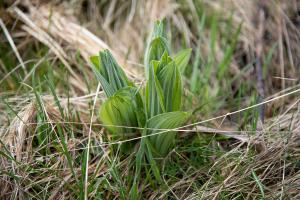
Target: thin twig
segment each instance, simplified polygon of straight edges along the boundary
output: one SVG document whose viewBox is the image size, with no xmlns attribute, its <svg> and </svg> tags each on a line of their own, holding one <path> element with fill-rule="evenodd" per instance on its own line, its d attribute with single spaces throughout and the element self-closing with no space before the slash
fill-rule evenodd
<svg viewBox="0 0 300 200">
<path fill-rule="evenodd" d="M 262 63 L 262 58 L 263 40 L 263 36 L 265 28 L 264 27 L 265 15 L 263 7 L 263 5 L 262 4 L 259 8 L 259 15 L 257 32 L 256 45 L 256 65 L 257 83 L 257 87 L 259 95 L 259 98 L 258 103 L 261 103 L 263 100 L 265 95 L 264 84 L 263 76 Z M 264 121 L 264 113 L 265 107 L 266 106 L 262 105 L 260 106 L 259 107 L 259 117 L 261 122 L 263 123 Z"/>
</svg>

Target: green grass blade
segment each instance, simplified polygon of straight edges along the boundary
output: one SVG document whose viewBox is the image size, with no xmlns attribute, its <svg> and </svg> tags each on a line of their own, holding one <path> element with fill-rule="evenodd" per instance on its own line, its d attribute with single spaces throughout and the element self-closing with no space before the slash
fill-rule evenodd
<svg viewBox="0 0 300 200">
<path fill-rule="evenodd" d="M 257 176 L 254 170 L 251 171 L 251 172 L 254 179 L 257 185 L 258 186 L 261 193 L 263 199 L 265 199 L 264 186 L 261 182 L 259 178 Z"/>
<path fill-rule="evenodd" d="M 84 200 L 85 196 L 85 179 L 87 167 L 86 168 L 87 164 L 87 154 L 88 152 L 86 147 L 85 149 L 82 153 L 83 157 L 82 155 L 82 159 L 81 163 L 82 161 L 81 172 L 82 170 L 81 174 L 81 178 L 79 182 L 80 193 L 79 197 L 80 195 L 80 200 Z"/>
<path fill-rule="evenodd" d="M 73 160 L 71 155 L 68 149 L 67 142 L 66 144 L 66 139 L 65 139 L 62 127 L 58 124 L 56 126 L 60 142 L 62 146 L 63 154 L 66 156 L 68 165 L 69 165 L 71 172 L 76 181 L 78 182 L 78 179 L 75 172 L 73 165 Z"/>
<path fill-rule="evenodd" d="M 221 80 L 223 77 L 226 71 L 227 71 L 230 64 L 231 59 L 233 56 L 234 50 L 235 50 L 238 39 L 238 37 L 240 33 L 242 26 L 242 24 L 240 24 L 237 30 L 233 36 L 232 42 L 228 48 L 227 48 L 224 56 L 220 64 L 219 63 L 218 72 L 218 78 Z"/>
<path fill-rule="evenodd" d="M 52 77 L 49 77 L 49 80 L 46 76 L 45 78 L 46 82 L 47 82 L 51 92 L 54 98 L 56 106 L 57 106 L 59 110 L 62 117 L 63 119 L 64 117 L 64 111 L 60 103 L 59 99 L 55 90 L 55 86 L 54 86 Z"/>
<path fill-rule="evenodd" d="M 146 146 L 147 148 L 146 153 L 147 159 L 150 164 L 151 169 L 156 180 L 158 184 L 162 183 L 162 179 L 161 177 L 159 168 L 156 161 L 155 162 L 155 158 L 153 156 L 152 152 L 154 152 L 157 150 L 153 149 L 153 148 L 151 144 L 148 139 L 149 138 L 145 138 Z"/>
</svg>

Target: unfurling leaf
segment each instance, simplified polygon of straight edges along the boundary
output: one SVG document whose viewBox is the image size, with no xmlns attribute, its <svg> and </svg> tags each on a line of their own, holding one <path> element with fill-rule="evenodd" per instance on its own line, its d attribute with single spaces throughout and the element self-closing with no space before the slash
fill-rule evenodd
<svg viewBox="0 0 300 200">
<path fill-rule="evenodd" d="M 174 56 L 174 60 L 176 65 L 179 69 L 182 74 L 184 72 L 187 65 L 190 59 L 192 51 L 192 49 L 184 49 L 179 52 Z"/>
<path fill-rule="evenodd" d="M 96 75 L 97 78 L 100 82 L 107 96 L 107 97 L 111 97 L 114 93 L 123 88 L 129 86 L 133 86 L 133 84 L 129 81 L 121 67 L 118 65 L 116 61 L 108 50 L 104 50 L 99 53 L 99 56 L 94 56 L 90 58 L 91 61 L 93 65 L 92 69 Z"/>
<path fill-rule="evenodd" d="M 159 81 L 163 91 L 164 99 L 164 103 L 166 112 L 178 111 L 181 107 L 182 86 L 181 81 L 181 75 L 174 61 L 169 62 L 166 66 L 165 66 L 161 69 L 157 76 L 157 78 Z"/>
<path fill-rule="evenodd" d="M 161 129 L 174 129 L 179 127 L 184 123 L 185 123 L 190 115 L 191 114 L 187 112 L 178 111 L 174 112 L 169 112 L 158 115 L 157 115 L 153 117 L 147 121 L 148 135 L 159 133 L 160 134 L 154 135 L 149 137 L 150 142 L 157 155 L 155 156 L 165 156 L 169 151 L 175 141 L 174 140 L 176 135 L 176 131 L 172 130 L 169 131 L 165 130 L 158 130 Z"/>
<path fill-rule="evenodd" d="M 159 82 L 156 75 L 157 69 L 159 65 L 159 62 L 157 61 L 153 61 L 150 63 L 149 74 L 149 79 L 146 85 L 146 95 L 145 93 L 146 99 L 146 103 L 148 114 L 148 118 L 150 118 L 165 111 L 165 109 L 163 91 Z"/>
<path fill-rule="evenodd" d="M 136 116 L 136 105 L 140 100 L 136 88 L 128 87 L 122 89 L 118 91 L 112 96 L 107 99 L 101 107 L 100 113 L 100 117 L 103 123 L 106 127 L 109 130 L 113 133 L 119 136 L 128 136 L 132 135 L 132 133 L 136 132 L 136 128 L 129 128 L 132 127 L 138 127 L 138 120 Z"/>
<path fill-rule="evenodd" d="M 140 161 L 145 152 L 154 173 L 156 171 L 155 162 L 151 161 L 153 156 L 158 157 L 165 156 L 169 151 L 175 141 L 176 132 L 174 129 L 182 125 L 189 117 L 190 113 L 180 111 L 182 99 L 182 87 L 181 74 L 187 65 L 191 55 L 191 49 L 185 49 L 176 54 L 173 59 L 170 56 L 170 50 L 166 36 L 163 22 L 157 21 L 154 26 L 154 29 L 149 39 L 145 55 L 145 61 L 147 80 L 146 86 L 141 94 L 131 81 L 129 81 L 121 67 L 117 64 L 111 53 L 107 50 L 100 52 L 99 56 L 91 57 L 92 68 L 97 78 L 100 82 L 105 93 L 108 98 L 101 107 L 100 114 L 101 120 L 107 129 L 115 136 L 119 136 L 129 137 L 138 133 L 144 136 L 158 133 L 154 136 L 148 136 L 151 138 L 144 138 L 141 142 L 139 157 Z M 155 129 L 172 129 L 161 132 Z M 142 131 L 133 127 L 146 128 Z M 155 173 L 157 180 L 159 180 L 159 173 Z M 143 149 L 147 146 L 147 150 Z"/>
<path fill-rule="evenodd" d="M 164 53 L 165 52 L 169 53 L 170 55 L 170 51 L 168 43 L 165 32 L 164 22 L 160 21 L 158 21 L 154 24 L 154 28 L 152 33 L 149 39 L 146 50 L 144 64 L 146 68 L 146 72 L 147 78 L 149 74 L 148 74 L 151 61 L 154 60 L 155 60 L 159 61 Z"/>
</svg>

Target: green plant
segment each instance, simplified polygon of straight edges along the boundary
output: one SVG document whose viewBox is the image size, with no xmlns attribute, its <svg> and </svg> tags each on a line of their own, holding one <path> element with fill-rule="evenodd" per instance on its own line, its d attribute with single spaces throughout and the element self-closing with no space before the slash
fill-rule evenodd
<svg viewBox="0 0 300 200">
<path fill-rule="evenodd" d="M 182 91 L 181 72 L 187 64 L 191 54 L 191 49 L 187 49 L 180 52 L 173 57 L 170 57 L 170 51 L 165 32 L 164 23 L 158 20 L 155 24 L 145 55 L 145 66 L 147 77 L 146 87 L 142 90 L 129 81 L 121 67 L 117 63 L 110 52 L 107 50 L 100 52 L 99 56 L 95 56 L 91 57 L 92 68 L 97 78 L 100 82 L 107 98 L 101 107 L 100 114 L 100 118 L 103 123 L 115 138 L 126 138 L 138 134 L 136 133 L 150 135 L 149 140 L 145 142 L 155 157 L 163 157 L 168 153 L 175 140 L 175 131 L 161 130 L 162 129 L 173 129 L 177 128 L 185 122 L 191 113 L 181 111 Z"/>
</svg>

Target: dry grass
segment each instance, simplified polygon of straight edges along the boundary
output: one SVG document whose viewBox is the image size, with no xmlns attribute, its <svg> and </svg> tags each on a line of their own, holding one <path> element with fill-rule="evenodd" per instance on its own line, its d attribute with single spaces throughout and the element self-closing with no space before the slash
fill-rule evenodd
<svg viewBox="0 0 300 200">
<path fill-rule="evenodd" d="M 299 199 L 300 187 L 299 161 L 300 156 L 298 92 L 281 98 L 275 98 L 298 89 L 300 58 L 300 20 L 299 15 L 300 3 L 295 0 L 287 1 L 249 1 L 245 0 L 215 1 L 205 0 L 201 3 L 189 0 L 185 3 L 168 0 L 140 1 L 128 1 L 116 0 L 100 2 L 93 0 L 78 0 L 72 1 L 45 3 L 41 1 L 20 1 L 8 9 L 0 8 L 0 16 L 9 34 L 2 38 L 10 38 L 16 47 L 11 55 L 19 54 L 18 58 L 29 58 L 27 46 L 39 46 L 41 42 L 48 48 L 47 55 L 34 63 L 47 60 L 57 66 L 61 62 L 71 76 L 56 88 L 57 97 L 64 112 L 64 118 L 60 112 L 55 97 L 34 89 L 29 80 L 34 74 L 25 59 L 20 66 L 5 66 L 0 55 L 0 84 L 7 83 L 9 90 L 0 91 L 0 177 L 0 199 L 39 199 L 43 198 L 58 199 L 67 199 L 80 198 L 80 182 L 85 178 L 82 169 L 84 152 L 89 139 L 92 145 L 88 167 L 88 172 L 90 191 L 88 198 L 104 197 L 105 199 L 122 198 L 119 190 L 133 171 L 131 164 L 134 154 L 124 156 L 115 148 L 108 145 L 110 137 L 97 119 L 97 111 L 91 119 L 91 112 L 98 110 L 99 103 L 94 110 L 92 106 L 94 98 L 102 99 L 103 95 L 94 93 L 96 84 L 89 86 L 85 82 L 93 82 L 94 76 L 89 68 L 88 57 L 109 47 L 132 79 L 138 82 L 144 80 L 142 60 L 148 34 L 155 19 L 166 18 L 173 37 L 174 51 L 183 45 L 201 50 L 201 56 L 206 58 L 211 56 L 211 25 L 206 24 L 200 34 L 198 29 L 201 20 L 198 15 L 199 9 L 203 9 L 208 19 L 216 15 L 219 20 L 219 24 L 214 57 L 216 63 L 220 62 L 226 53 L 224 42 L 227 29 L 227 18 L 232 18 L 232 29 L 236 29 L 242 21 L 243 25 L 234 55 L 228 68 L 230 78 L 240 77 L 231 83 L 230 90 L 224 93 L 236 94 L 239 86 L 245 83 L 249 85 L 249 92 L 257 89 L 254 65 L 258 56 L 264 61 L 273 47 L 274 51 L 268 65 L 264 67 L 264 100 L 273 99 L 266 104 L 265 121 L 259 124 L 257 129 L 253 130 L 250 123 L 241 128 L 240 124 L 233 122 L 242 112 L 233 111 L 249 107 L 251 94 L 241 104 L 243 108 L 221 106 L 217 111 L 207 115 L 196 116 L 196 125 L 205 120 L 208 116 L 214 119 L 197 129 L 187 128 L 181 136 L 178 145 L 164 161 L 162 168 L 164 187 L 157 186 L 146 178 L 141 182 L 140 189 L 146 199 Z M 213 94 L 227 79 L 218 80 L 217 69 L 214 65 L 208 83 Z M 15 75 L 24 64 L 28 69 L 21 78 L 23 86 L 16 86 L 11 74 Z M 38 138 L 44 131 L 47 135 L 47 142 L 37 145 Z M 191 146 L 198 138 L 210 138 L 208 143 Z M 185 107 L 198 106 L 199 102 L 195 100 L 196 93 Z M 192 155 L 197 149 L 196 157 L 204 157 L 204 161 L 195 164 Z M 216 134 L 229 136 L 236 139 L 218 140 Z M 55 78 L 61 78 L 59 67 L 53 69 Z M 67 153 L 65 150 L 61 138 L 65 138 Z M 76 60 L 78 52 L 82 62 Z M 23 93 L 22 87 L 30 88 Z M 172 164 L 177 167 L 173 174 Z M 64 84 L 68 85 L 68 95 L 66 91 Z M 185 85 L 189 85 L 188 76 Z M 115 175 L 121 179 L 115 181 Z M 2 10 L 6 10 L 3 18 Z M 72 158 L 73 164 L 67 159 Z"/>
</svg>

